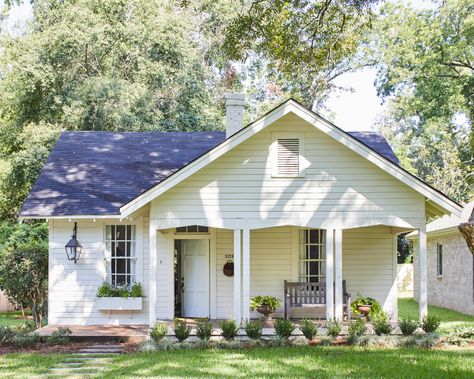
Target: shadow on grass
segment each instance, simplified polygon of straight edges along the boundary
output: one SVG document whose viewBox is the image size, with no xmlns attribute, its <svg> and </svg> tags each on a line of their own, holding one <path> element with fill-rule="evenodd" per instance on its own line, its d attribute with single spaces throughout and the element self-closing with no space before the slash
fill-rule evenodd
<svg viewBox="0 0 474 379">
<path fill-rule="evenodd" d="M 248 377 L 264 377 L 268 378 L 295 377 L 339 378 L 356 377 L 365 378 L 370 377 L 399 378 L 403 377 L 462 378 L 471 378 L 474 371 L 474 351 L 430 351 L 417 349 L 367 350 L 358 348 L 336 347 L 297 347 L 288 348 L 259 349 L 234 351 L 222 350 L 180 351 L 132 354 L 118 357 L 106 371 L 96 377 L 113 378 L 119 377 L 132 378 L 163 377 L 216 377 L 225 378 Z"/>
</svg>

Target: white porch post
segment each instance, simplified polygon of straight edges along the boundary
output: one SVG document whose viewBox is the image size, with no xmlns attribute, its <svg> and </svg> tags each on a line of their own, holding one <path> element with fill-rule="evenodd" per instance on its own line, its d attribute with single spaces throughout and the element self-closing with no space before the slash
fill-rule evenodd
<svg viewBox="0 0 474 379">
<path fill-rule="evenodd" d="M 157 294 L 157 231 L 156 224 L 154 220 L 150 219 L 149 228 L 149 291 L 148 297 L 149 307 L 149 324 L 151 328 L 155 324 L 157 316 L 156 304 Z"/>
<path fill-rule="evenodd" d="M 234 232 L 234 316 L 235 320 L 240 323 L 242 319 L 241 299 L 242 301 L 241 292 L 241 229 L 235 229 Z"/>
<path fill-rule="evenodd" d="M 330 320 L 334 318 L 334 278 L 333 251 L 333 241 L 334 229 L 327 229 L 326 232 L 326 319 Z"/>
<path fill-rule="evenodd" d="M 419 310 L 420 320 L 427 315 L 428 310 L 427 297 L 427 246 L 426 225 L 423 225 L 419 230 L 419 242 L 418 249 L 419 257 L 418 255 L 419 263 Z"/>
<path fill-rule="evenodd" d="M 250 229 L 243 229 L 242 232 L 242 319 L 246 320 L 250 319 L 250 309 L 249 311 L 250 303 Z"/>
<path fill-rule="evenodd" d="M 335 267 L 335 318 L 342 321 L 343 315 L 342 276 L 342 229 L 335 229 L 334 237 L 335 255 L 334 261 Z"/>
</svg>

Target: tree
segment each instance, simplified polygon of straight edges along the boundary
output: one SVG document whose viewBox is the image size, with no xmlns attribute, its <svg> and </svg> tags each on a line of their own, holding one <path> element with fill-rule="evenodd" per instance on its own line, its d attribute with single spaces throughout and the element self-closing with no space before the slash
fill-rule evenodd
<svg viewBox="0 0 474 379">
<path fill-rule="evenodd" d="M 222 128 L 224 119 L 221 78 L 214 70 L 212 49 L 206 43 L 212 32 L 206 25 L 218 25 L 224 17 L 220 12 L 227 11 L 203 0 L 206 12 L 212 15 L 211 20 L 196 22 L 193 18 L 196 12 L 179 6 L 178 2 L 156 0 L 118 1 L 82 0 L 73 1 L 39 0 L 34 2 L 34 17 L 28 30 L 20 36 L 0 35 L 0 151 L 0 218 L 14 218 L 46 159 L 61 130 L 143 131 L 148 130 L 209 130 Z"/>
<path fill-rule="evenodd" d="M 439 2 L 435 9 L 416 10 L 401 4 L 388 4 L 382 8 L 381 16 L 375 24 L 367 60 L 376 60 L 378 69 L 377 86 L 379 95 L 388 100 L 389 104 L 382 128 L 390 138 L 404 166 L 411 171 L 460 202 L 468 200 L 473 196 L 474 138 L 472 128 L 474 116 L 474 4 L 468 0 L 454 0 L 447 2 Z"/>
<path fill-rule="evenodd" d="M 40 327 L 42 322 L 46 316 L 47 308 L 48 256 L 47 226 L 43 223 L 30 225 L 10 226 L 10 235 L 0 248 L 0 288 L 7 296 L 11 302 L 20 306 L 24 315 L 24 309 L 30 307 L 36 327 Z M 4 234 L 8 228 L 5 223 L 0 230 Z"/>
<path fill-rule="evenodd" d="M 301 99 L 306 105 L 316 107 L 322 105 L 335 77 L 354 68 L 352 59 L 358 50 L 366 29 L 370 26 L 372 15 L 371 8 L 378 0 L 344 0 L 340 1 L 324 0 L 311 1 L 307 0 L 298 1 L 280 0 L 265 1 L 255 0 L 249 3 L 229 26 L 224 44 L 225 51 L 231 59 L 243 61 L 254 53 L 258 55 L 257 59 L 262 59 L 266 61 L 274 83 L 279 85 L 283 91 Z"/>
</svg>

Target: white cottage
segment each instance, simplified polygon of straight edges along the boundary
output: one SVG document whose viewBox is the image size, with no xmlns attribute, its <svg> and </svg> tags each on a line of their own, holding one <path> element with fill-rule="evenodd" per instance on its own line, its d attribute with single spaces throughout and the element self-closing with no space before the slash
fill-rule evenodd
<svg viewBox="0 0 474 379">
<path fill-rule="evenodd" d="M 353 298 L 360 294 L 377 298 L 393 318 L 397 318 L 396 253 L 396 234 L 408 230 L 419 230 L 420 314 L 427 313 L 426 286 L 426 222 L 446 214 L 460 215 L 461 206 L 403 169 L 384 138 L 375 132 L 347 133 L 293 100 L 288 100 L 249 125 L 242 127 L 244 99 L 242 95 L 228 94 L 226 98 L 227 132 L 145 133 L 66 132 L 61 135 L 21 211 L 21 219 L 40 218 L 49 220 L 49 323 L 74 325 L 115 324 L 154 324 L 157 319 L 171 319 L 176 316 L 247 319 L 256 316 L 249 311 L 249 299 L 256 295 L 271 295 L 284 299 L 284 282 L 308 283 L 306 288 L 319 291 L 321 307 L 292 309 L 292 317 L 298 317 L 306 313 L 329 319 L 343 317 L 343 280 Z M 96 298 L 97 288 L 105 281 L 115 284 L 142 283 L 145 294 L 144 299 L 114 302 Z M 64 247 L 69 240 L 75 223 L 82 253 L 77 263 L 68 260 Z"/>
</svg>

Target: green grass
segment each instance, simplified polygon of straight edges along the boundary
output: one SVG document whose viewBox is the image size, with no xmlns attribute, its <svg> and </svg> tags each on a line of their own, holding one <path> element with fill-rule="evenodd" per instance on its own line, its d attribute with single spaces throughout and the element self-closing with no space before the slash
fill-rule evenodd
<svg viewBox="0 0 474 379">
<path fill-rule="evenodd" d="M 437 316 L 441 321 L 439 332 L 446 332 L 458 326 L 465 326 L 474 327 L 474 317 L 444 308 L 428 305 L 428 313 Z M 419 319 L 419 305 L 411 298 L 398 298 L 398 313 L 399 319 L 403 318 L 410 319 Z"/>
<path fill-rule="evenodd" d="M 52 354 L 42 354 L 20 353 L 16 353 L 14 354 L 10 354 L 0 355 L 0 378 L 30 378 L 47 372 L 49 368 L 55 365 L 65 358 L 68 355 Z"/>
<path fill-rule="evenodd" d="M 16 311 L 12 312 L 0 313 L 0 325 L 5 326 L 10 326 L 12 327 L 26 323 L 23 319 L 20 311 Z"/>
<path fill-rule="evenodd" d="M 313 377 L 324 378 L 419 378 L 423 377 L 440 378 L 471 378 L 474 370 L 474 350 L 454 351 L 434 351 L 418 349 L 381 349 L 365 350 L 361 348 L 337 347 L 308 347 L 262 348 L 247 350 L 200 350 L 129 354 L 125 354 L 114 359 L 103 371 L 97 372 L 96 378 L 139 378 L 202 377 L 237 378 L 241 377 L 276 378 L 286 377 L 299 378 Z M 12 354 L 0 356 L 0 378 L 26 378 L 46 372 L 47 368 L 59 363 L 65 355 Z"/>
</svg>

